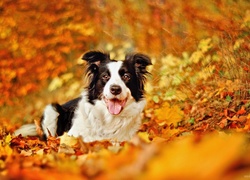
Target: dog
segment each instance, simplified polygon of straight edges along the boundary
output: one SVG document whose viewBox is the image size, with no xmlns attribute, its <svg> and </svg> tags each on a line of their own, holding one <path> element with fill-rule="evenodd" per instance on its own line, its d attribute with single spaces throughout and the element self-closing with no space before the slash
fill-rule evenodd
<svg viewBox="0 0 250 180">
<path fill-rule="evenodd" d="M 146 68 L 152 64 L 150 58 L 146 55 L 140 53 L 128 54 L 126 55 L 124 60 L 122 61 L 111 59 L 109 54 L 98 51 L 90 51 L 81 56 L 87 63 L 86 75 L 88 78 L 88 85 L 81 94 L 81 96 L 62 105 L 55 103 L 46 106 L 41 121 L 41 126 L 45 137 L 52 136 L 60 136 L 66 131 L 70 136 L 81 137 L 84 142 L 89 142 L 107 140 L 115 142 L 121 142 L 130 140 L 137 132 L 141 124 L 141 114 L 146 104 L 146 100 L 144 96 L 144 86 L 146 78 L 149 73 Z M 16 131 L 15 134 L 35 135 L 35 125 L 27 125 Z"/>
</svg>

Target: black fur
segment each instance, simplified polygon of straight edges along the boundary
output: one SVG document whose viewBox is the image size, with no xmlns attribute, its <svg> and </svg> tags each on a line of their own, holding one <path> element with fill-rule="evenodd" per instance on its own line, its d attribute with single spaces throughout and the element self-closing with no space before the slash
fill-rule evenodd
<svg viewBox="0 0 250 180">
<path fill-rule="evenodd" d="M 88 99 L 91 104 L 94 104 L 94 100 L 97 99 L 100 94 L 97 87 L 96 86 L 96 82 L 98 81 L 99 75 L 99 67 L 106 63 L 110 61 L 110 57 L 109 54 L 103 53 L 99 51 L 92 51 L 85 53 L 82 58 L 84 60 L 88 62 L 87 74 L 89 78 L 88 92 Z"/>
<path fill-rule="evenodd" d="M 110 59 L 110 58 L 109 54 L 103 53 L 99 51 L 90 51 L 86 53 L 85 53 L 82 58 L 82 59 L 86 61 L 90 64 L 98 62 L 102 62 L 106 60 L 109 61 Z"/>
<path fill-rule="evenodd" d="M 66 132 L 71 128 L 72 124 L 72 119 L 74 115 L 74 113 L 78 103 L 81 99 L 80 97 L 77 98 L 72 100 L 66 103 L 61 106 L 59 104 L 55 105 L 57 106 L 57 109 L 60 115 L 59 114 L 57 125 L 57 135 L 62 135 L 66 130 Z"/>
<path fill-rule="evenodd" d="M 150 58 L 147 56 L 143 54 L 137 53 L 138 54 L 134 54 L 126 55 L 123 67 L 128 69 L 128 70 L 131 74 L 131 79 L 128 84 L 127 82 L 126 84 L 127 86 L 130 90 L 132 95 L 136 101 L 139 101 L 142 97 L 143 99 L 144 89 L 144 84 L 146 77 L 145 77 L 148 73 L 148 71 L 146 69 L 147 66 L 152 64 Z"/>
<path fill-rule="evenodd" d="M 52 103 L 53 108 L 59 113 L 57 124 L 57 130 L 56 132 L 58 136 L 60 136 L 64 134 L 62 133 L 69 131 L 72 125 L 72 119 L 74 115 L 74 113 L 78 103 L 81 99 L 80 97 L 77 98 L 72 100 L 62 105 L 60 105 L 57 103 Z"/>
<path fill-rule="evenodd" d="M 127 82 L 125 82 L 125 83 L 130 90 L 132 95 L 136 101 L 139 101 L 142 97 L 143 99 L 144 87 L 144 83 L 146 74 L 148 73 L 146 69 L 147 66 L 152 64 L 150 58 L 144 54 L 136 53 L 137 54 L 132 54 L 126 55 L 123 65 L 122 69 L 120 71 L 120 75 L 121 77 L 126 73 L 130 74 L 131 79 Z M 89 94 L 89 102 L 93 104 L 94 104 L 94 100 L 100 98 L 104 86 L 106 82 L 103 80 L 102 76 L 106 74 L 109 75 L 109 73 L 107 70 L 106 66 L 107 62 L 112 61 L 117 61 L 115 60 L 111 60 L 109 55 L 105 53 L 103 53 L 99 51 L 91 51 L 83 55 L 82 59 L 83 59 L 88 62 L 88 67 L 87 72 L 89 76 L 89 84 L 88 88 Z"/>
</svg>

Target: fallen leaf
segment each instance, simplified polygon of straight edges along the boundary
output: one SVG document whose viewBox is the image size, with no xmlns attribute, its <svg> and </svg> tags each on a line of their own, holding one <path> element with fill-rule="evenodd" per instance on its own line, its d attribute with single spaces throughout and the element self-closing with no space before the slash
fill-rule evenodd
<svg viewBox="0 0 250 180">
<path fill-rule="evenodd" d="M 161 106 L 160 108 L 156 109 L 155 110 L 156 119 L 154 120 L 158 123 L 160 123 L 165 122 L 171 124 L 169 123 L 173 123 L 175 124 L 180 121 L 183 117 L 184 114 L 177 105 L 175 105 L 171 106 L 168 102 L 164 102 Z"/>
<path fill-rule="evenodd" d="M 58 153 L 71 154 L 75 154 L 74 148 L 70 147 L 71 146 L 64 144 L 62 144 L 59 146 Z"/>
<path fill-rule="evenodd" d="M 63 135 L 59 137 L 60 139 L 60 145 L 63 145 L 64 144 L 71 147 L 77 144 L 78 142 L 78 138 L 76 138 L 72 136 L 70 136 L 66 133 L 63 134 Z"/>
<path fill-rule="evenodd" d="M 246 113 L 245 107 L 243 105 L 239 111 L 238 110 L 236 114 L 238 115 L 242 115 Z"/>
</svg>

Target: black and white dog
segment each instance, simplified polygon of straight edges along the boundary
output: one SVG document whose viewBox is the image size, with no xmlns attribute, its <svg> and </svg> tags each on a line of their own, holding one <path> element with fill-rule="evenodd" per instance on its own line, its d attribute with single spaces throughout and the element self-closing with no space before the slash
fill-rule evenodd
<svg viewBox="0 0 250 180">
<path fill-rule="evenodd" d="M 112 60 L 108 54 L 97 51 L 91 51 L 84 54 L 82 58 L 83 60 L 87 61 L 87 74 L 89 82 L 88 87 L 82 92 L 81 96 L 62 105 L 56 104 L 56 103 L 46 106 L 42 119 L 41 124 L 45 136 L 59 136 L 66 132 L 70 135 L 77 137 L 82 137 L 84 142 L 90 142 L 102 140 L 108 140 L 118 142 L 130 140 L 140 127 L 141 123 L 141 113 L 145 107 L 146 101 L 144 97 L 144 85 L 148 72 L 145 68 L 152 63 L 148 56 L 139 53 L 126 55 L 125 60 L 123 61 Z M 21 129 L 14 134 L 21 134 L 25 128 Z"/>
</svg>

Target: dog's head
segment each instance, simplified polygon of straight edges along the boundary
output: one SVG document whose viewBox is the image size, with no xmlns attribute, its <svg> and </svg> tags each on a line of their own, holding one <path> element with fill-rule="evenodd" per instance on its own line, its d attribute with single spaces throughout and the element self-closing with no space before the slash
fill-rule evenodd
<svg viewBox="0 0 250 180">
<path fill-rule="evenodd" d="M 147 72 L 146 67 L 151 64 L 151 60 L 148 56 L 139 53 L 126 55 L 125 60 L 121 61 L 111 60 L 109 54 L 104 53 L 97 51 L 91 51 L 84 54 L 82 59 L 88 62 L 88 67 L 87 72 L 89 76 L 88 94 L 89 102 L 94 104 L 96 100 L 103 100 L 106 104 L 108 109 L 111 114 L 115 115 L 119 114 L 126 105 L 128 99 L 133 98 L 136 102 L 140 101 L 143 97 L 144 91 L 144 85 L 146 77 Z"/>
</svg>

